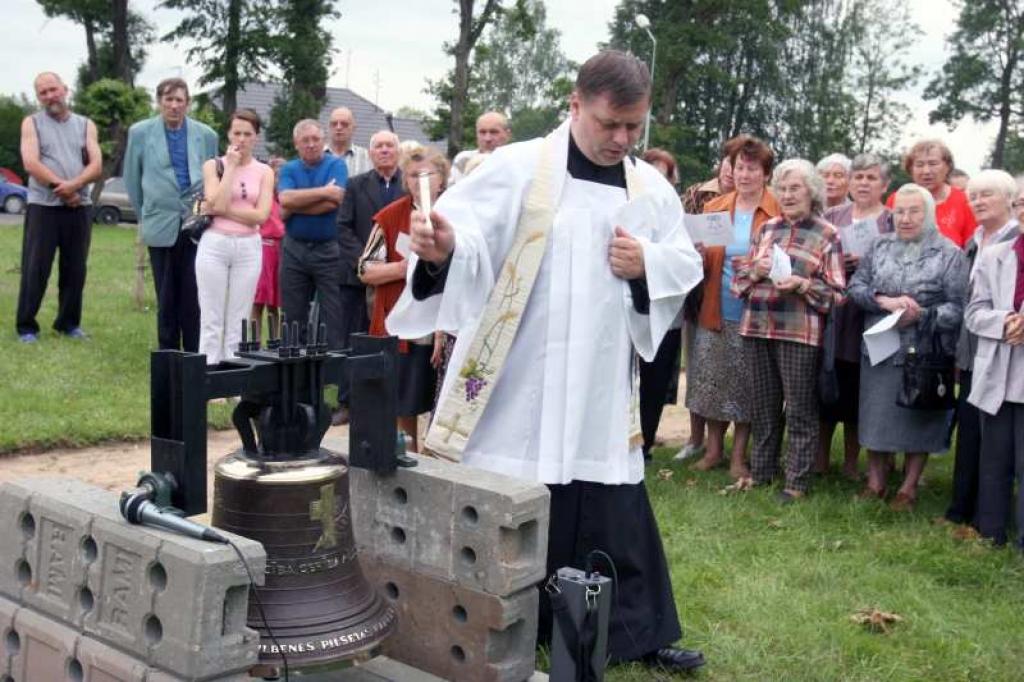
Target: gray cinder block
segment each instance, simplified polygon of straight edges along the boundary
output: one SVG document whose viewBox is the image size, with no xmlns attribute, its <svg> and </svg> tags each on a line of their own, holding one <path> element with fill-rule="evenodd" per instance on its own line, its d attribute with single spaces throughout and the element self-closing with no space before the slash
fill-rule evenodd
<svg viewBox="0 0 1024 682">
<path fill-rule="evenodd" d="M 364 567 L 371 580 L 394 605 L 398 613 L 398 627 L 396 633 L 384 643 L 383 652 L 391 658 L 446 679 L 468 682 L 523 682 L 534 674 L 537 615 L 539 591 L 531 586 L 505 597 L 467 588 L 380 562 L 364 561 Z"/>
<path fill-rule="evenodd" d="M 23 538 L 11 547 L 0 545 L 0 591 L 56 620 L 69 625 L 144 662 L 148 666 L 173 672 L 187 679 L 205 679 L 244 670 L 256 663 L 259 636 L 246 626 L 248 578 L 234 551 L 228 546 L 199 541 L 168 532 L 127 524 L 117 510 L 117 495 L 72 479 L 25 479 L 0 486 L 0 509 L 11 509 L 16 513 L 0 518 L 0 538 Z M 257 579 L 262 580 L 266 558 L 262 547 L 253 541 L 233 535 Z M 24 510 L 31 516 L 31 524 L 25 520 Z"/>
<path fill-rule="evenodd" d="M 550 494 L 545 486 L 465 466 L 426 457 L 417 457 L 418 467 L 398 469 L 393 475 L 382 476 L 356 468 L 350 472 L 354 532 L 360 551 L 395 566 L 500 596 L 516 592 L 545 578 Z"/>
</svg>

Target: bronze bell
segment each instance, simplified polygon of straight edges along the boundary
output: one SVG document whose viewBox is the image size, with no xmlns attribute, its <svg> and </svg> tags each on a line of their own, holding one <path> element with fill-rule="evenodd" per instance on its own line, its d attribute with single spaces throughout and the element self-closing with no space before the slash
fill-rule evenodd
<svg viewBox="0 0 1024 682">
<path fill-rule="evenodd" d="M 281 660 L 279 646 L 284 652 L 290 668 L 324 664 L 354 657 L 375 648 L 396 626 L 395 610 L 373 590 L 359 566 L 351 523 L 348 467 L 340 457 L 321 448 L 318 456 L 295 459 L 270 460 L 249 456 L 244 448 L 222 459 L 216 466 L 212 525 L 261 542 L 267 553 L 265 584 L 256 589 L 276 643 L 272 640 L 251 596 L 247 624 L 261 633 L 260 662 L 274 664 Z"/>
</svg>

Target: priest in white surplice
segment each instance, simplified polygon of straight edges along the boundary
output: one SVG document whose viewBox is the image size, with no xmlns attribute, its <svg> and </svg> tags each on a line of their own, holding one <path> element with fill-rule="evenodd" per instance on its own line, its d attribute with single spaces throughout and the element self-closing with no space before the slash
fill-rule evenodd
<svg viewBox="0 0 1024 682">
<path fill-rule="evenodd" d="M 548 558 L 549 572 L 566 565 L 584 568 L 593 549 L 610 555 L 620 582 L 609 633 L 609 653 L 615 661 L 639 659 L 677 671 L 703 665 L 702 655 L 670 646 L 681 634 L 660 537 L 646 493 L 640 441 L 636 356 L 651 360 L 689 290 L 701 280 L 703 265 L 684 229 L 680 199 L 658 170 L 628 155 L 641 134 L 650 100 L 650 78 L 646 66 L 630 54 L 605 50 L 581 66 L 570 102 L 570 118 L 548 137 L 498 148 L 473 174 L 441 196 L 429 219 L 413 214 L 408 285 L 386 324 L 391 334 L 413 339 L 441 329 L 458 336 L 426 446 L 440 456 L 497 472 L 548 484 L 552 492 Z M 550 633 L 550 617 L 542 591 L 541 639 Z M 594 567 L 609 575 L 605 562 L 594 560 Z"/>
</svg>

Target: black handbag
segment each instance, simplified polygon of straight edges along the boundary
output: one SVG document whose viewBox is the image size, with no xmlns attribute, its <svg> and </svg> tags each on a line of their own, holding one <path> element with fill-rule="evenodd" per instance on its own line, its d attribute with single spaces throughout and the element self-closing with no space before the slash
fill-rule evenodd
<svg viewBox="0 0 1024 682">
<path fill-rule="evenodd" d="M 895 403 L 901 407 L 918 410 L 952 410 L 955 405 L 955 392 L 954 373 L 955 357 L 943 352 L 939 335 L 935 332 L 933 323 L 921 325 L 915 346 L 910 347 L 905 354 L 901 387 Z"/>
<path fill-rule="evenodd" d="M 840 393 L 838 378 L 835 368 L 836 335 L 835 331 L 834 312 L 830 312 L 825 318 L 825 323 L 823 331 L 823 338 L 821 362 L 817 379 L 818 398 L 821 404 L 828 406 L 834 405 L 839 401 Z"/>
<path fill-rule="evenodd" d="M 192 197 L 190 211 L 181 224 L 181 230 L 194 244 L 198 244 L 203 234 L 210 226 L 213 220 L 212 215 L 202 213 L 204 197 L 203 190 L 198 190 Z M 216 170 L 218 178 L 223 178 L 224 168 L 222 159 L 215 159 Z"/>
</svg>

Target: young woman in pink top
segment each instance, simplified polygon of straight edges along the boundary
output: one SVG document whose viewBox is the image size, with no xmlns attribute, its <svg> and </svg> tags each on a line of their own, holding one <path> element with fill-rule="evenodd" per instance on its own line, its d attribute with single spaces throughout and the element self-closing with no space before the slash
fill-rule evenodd
<svg viewBox="0 0 1024 682">
<path fill-rule="evenodd" d="M 196 255 L 196 274 L 200 313 L 200 329 L 199 352 L 205 354 L 209 365 L 235 356 L 241 337 L 241 322 L 248 319 L 261 270 L 262 246 L 259 230 L 270 214 L 274 185 L 273 172 L 269 166 L 253 159 L 252 150 L 260 129 L 260 118 L 252 110 L 238 110 L 229 119 L 229 147 L 222 158 L 223 175 L 219 177 L 216 160 L 208 160 L 203 167 L 206 209 L 214 218 L 210 227 L 202 236 Z"/>
</svg>

